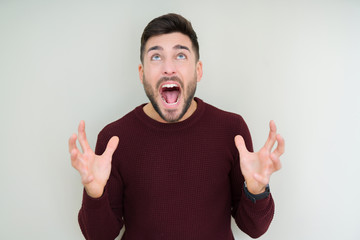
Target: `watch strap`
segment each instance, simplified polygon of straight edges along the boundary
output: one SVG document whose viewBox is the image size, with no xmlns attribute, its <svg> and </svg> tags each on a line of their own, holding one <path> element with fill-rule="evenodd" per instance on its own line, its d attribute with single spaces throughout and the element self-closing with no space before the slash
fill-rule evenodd
<svg viewBox="0 0 360 240">
<path fill-rule="evenodd" d="M 267 198 L 269 196 L 270 192 L 269 184 L 268 183 L 265 189 L 265 192 L 258 194 L 253 194 L 249 192 L 247 188 L 246 181 L 244 183 L 244 190 L 246 197 L 252 201 L 254 203 L 256 203 L 257 200 L 261 200 Z"/>
</svg>

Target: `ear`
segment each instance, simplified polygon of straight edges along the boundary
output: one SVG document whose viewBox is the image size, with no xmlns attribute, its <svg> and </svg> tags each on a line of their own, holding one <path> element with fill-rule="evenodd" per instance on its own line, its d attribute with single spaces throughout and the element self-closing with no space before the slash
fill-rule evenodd
<svg viewBox="0 0 360 240">
<path fill-rule="evenodd" d="M 141 64 L 139 64 L 138 68 L 139 74 L 139 78 L 142 84 L 143 84 L 143 76 L 144 72 L 143 65 Z"/>
<path fill-rule="evenodd" d="M 203 66 L 201 61 L 199 60 L 196 65 L 197 81 L 198 82 L 200 82 L 201 78 L 202 80 L 203 72 Z"/>
</svg>

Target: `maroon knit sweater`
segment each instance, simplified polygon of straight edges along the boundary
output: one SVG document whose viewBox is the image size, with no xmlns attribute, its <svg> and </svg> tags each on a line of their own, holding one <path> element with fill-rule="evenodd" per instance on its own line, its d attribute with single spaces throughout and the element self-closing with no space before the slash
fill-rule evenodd
<svg viewBox="0 0 360 240">
<path fill-rule="evenodd" d="M 177 240 L 229 240 L 234 239 L 231 229 L 231 214 L 240 229 L 252 237 L 258 237 L 266 231 L 272 219 L 274 211 L 274 204 L 271 194 L 267 198 L 253 202 L 246 197 L 243 188 L 244 179 L 239 166 L 239 155 L 234 142 L 234 137 L 238 134 L 243 135 L 249 152 L 253 150 L 250 133 L 246 124 L 241 116 L 220 110 L 195 97 L 198 105 L 193 115 L 184 121 L 170 124 L 157 122 L 146 115 L 143 110 L 143 105 L 136 108 L 122 118 L 108 125 L 99 133 L 95 154 L 102 154 L 109 139 L 114 135 L 119 137 L 120 141 L 118 147 L 113 156 L 111 174 L 102 197 L 98 199 L 92 199 L 84 191 L 82 208 L 79 213 L 79 221 L 81 229 L 86 239 L 112 240 L 117 237 L 121 228 L 125 226 L 124 240 L 154 239 Z"/>
</svg>

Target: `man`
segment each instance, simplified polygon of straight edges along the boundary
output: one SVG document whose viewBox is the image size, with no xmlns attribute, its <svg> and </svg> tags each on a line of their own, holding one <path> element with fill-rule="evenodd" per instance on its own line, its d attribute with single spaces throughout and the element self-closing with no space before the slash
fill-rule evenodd
<svg viewBox="0 0 360 240">
<path fill-rule="evenodd" d="M 139 75 L 150 102 L 139 106 L 120 119 L 108 125 L 100 132 L 94 153 L 87 142 L 84 121 L 79 122 L 78 137 L 75 133 L 69 140 L 69 148 L 73 167 L 79 171 L 84 186 L 83 203 L 79 213 L 79 221 L 81 229 L 86 239 L 115 239 L 121 228 L 125 225 L 124 239 L 170 239 L 223 240 L 234 239 L 230 225 L 232 215 L 240 229 L 252 237 L 258 237 L 267 231 L 274 212 L 274 204 L 268 185 L 271 174 L 281 168 L 279 157 L 284 153 L 284 140 L 276 131 L 275 123 L 270 121 L 270 133 L 265 145 L 259 152 L 253 153 L 251 137 L 246 124 L 241 116 L 220 110 L 194 97 L 197 83 L 202 78 L 202 64 L 199 58 L 199 47 L 196 34 L 189 21 L 177 14 L 168 14 L 155 19 L 148 24 L 143 33 L 141 40 L 141 63 L 139 67 Z M 76 146 L 77 137 L 83 151 L 78 150 Z M 277 148 L 273 151 L 271 150 L 277 141 Z"/>
</svg>

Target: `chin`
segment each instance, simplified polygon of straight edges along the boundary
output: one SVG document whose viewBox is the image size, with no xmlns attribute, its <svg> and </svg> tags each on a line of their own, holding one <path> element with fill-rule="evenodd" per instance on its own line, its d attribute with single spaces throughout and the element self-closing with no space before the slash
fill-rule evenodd
<svg viewBox="0 0 360 240">
<path fill-rule="evenodd" d="M 179 106 L 176 108 L 163 108 L 159 111 L 158 112 L 160 116 L 163 120 L 167 122 L 172 123 L 180 121 L 183 116 L 184 116 L 186 112 L 183 106 Z"/>
</svg>

